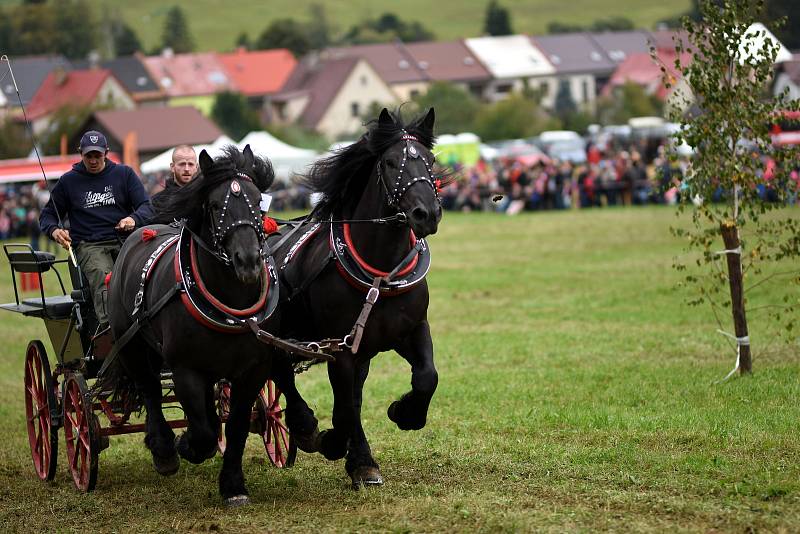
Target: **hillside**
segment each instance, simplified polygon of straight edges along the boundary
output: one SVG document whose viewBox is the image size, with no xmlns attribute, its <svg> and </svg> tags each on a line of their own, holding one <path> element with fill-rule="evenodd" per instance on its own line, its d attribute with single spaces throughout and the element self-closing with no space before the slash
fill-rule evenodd
<svg viewBox="0 0 800 534">
<path fill-rule="evenodd" d="M 175 4 L 181 5 L 188 17 L 198 50 L 224 50 L 232 48 L 238 35 L 245 32 L 254 40 L 272 20 L 288 17 L 306 21 L 309 15 L 309 5 L 324 3 L 329 23 L 333 25 L 336 33 L 343 33 L 351 26 L 366 18 L 374 18 L 386 12 L 393 12 L 405 20 L 418 20 L 441 40 L 481 35 L 487 0 L 461 0 L 457 2 L 433 2 L 426 0 L 387 1 L 353 0 L 339 0 L 324 2 L 317 0 L 238 0 L 234 7 L 214 0 L 138 0 L 134 2 L 112 2 L 108 4 L 112 12 L 117 12 L 136 30 L 148 51 L 160 42 L 164 18 L 169 8 Z M 690 0 L 666 0 L 656 3 L 645 0 L 573 0 L 569 3 L 558 0 L 501 0 L 500 4 L 511 11 L 513 31 L 534 34 L 546 32 L 547 24 L 553 21 L 577 24 L 591 24 L 594 20 L 622 16 L 630 19 L 639 27 L 652 28 L 658 21 L 684 13 L 690 7 Z"/>
</svg>

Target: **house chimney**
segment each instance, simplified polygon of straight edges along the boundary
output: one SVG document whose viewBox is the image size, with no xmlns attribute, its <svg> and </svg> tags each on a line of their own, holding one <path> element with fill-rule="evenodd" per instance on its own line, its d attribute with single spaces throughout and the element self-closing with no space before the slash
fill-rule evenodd
<svg viewBox="0 0 800 534">
<path fill-rule="evenodd" d="M 68 74 L 66 70 L 63 66 L 59 66 L 54 69 L 53 74 L 54 72 L 54 78 L 56 86 L 61 86 L 66 83 Z"/>
<path fill-rule="evenodd" d="M 100 58 L 100 54 L 96 50 L 92 50 L 87 57 L 90 69 L 95 69 L 99 68 Z"/>
</svg>

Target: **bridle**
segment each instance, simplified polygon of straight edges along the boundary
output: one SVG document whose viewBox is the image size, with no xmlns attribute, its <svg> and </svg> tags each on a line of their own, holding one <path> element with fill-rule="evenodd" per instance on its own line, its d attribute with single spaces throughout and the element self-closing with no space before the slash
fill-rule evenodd
<svg viewBox="0 0 800 534">
<path fill-rule="evenodd" d="M 411 142 L 420 142 L 417 138 L 403 130 L 403 135 L 401 139 L 405 141 L 406 145 L 403 149 L 403 155 L 398 175 L 393 185 L 389 184 L 381 169 L 382 157 L 377 161 L 376 168 L 378 180 L 383 186 L 386 192 L 388 205 L 397 210 L 400 214 L 400 202 L 407 191 L 416 183 L 421 181 L 426 183 L 431 186 L 436 197 L 437 201 L 441 202 L 431 168 L 431 164 Z M 406 163 L 409 157 L 412 159 L 420 158 L 423 162 L 427 171 L 425 176 L 408 177 L 405 181 L 403 177 Z"/>
<path fill-rule="evenodd" d="M 224 240 L 229 233 L 242 226 L 252 227 L 256 232 L 260 245 L 260 255 L 264 258 L 266 254 L 263 245 L 266 241 L 266 235 L 263 229 L 258 203 L 254 204 L 236 178 L 254 183 L 252 178 L 243 172 L 236 171 L 235 176 L 230 178 L 230 182 L 218 220 L 215 220 L 210 208 L 206 207 L 211 224 L 212 240 L 211 249 L 197 235 L 192 232 L 201 246 L 226 265 L 231 265 L 232 262 L 223 246 Z M 251 217 L 242 219 L 230 220 L 227 209 L 232 196 L 237 197 L 242 196 L 249 209 Z"/>
</svg>

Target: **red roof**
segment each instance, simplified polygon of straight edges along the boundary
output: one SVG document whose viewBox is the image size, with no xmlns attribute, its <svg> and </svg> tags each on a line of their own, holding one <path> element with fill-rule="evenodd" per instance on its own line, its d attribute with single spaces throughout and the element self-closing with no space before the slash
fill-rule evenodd
<svg viewBox="0 0 800 534">
<path fill-rule="evenodd" d="M 664 101 L 676 84 L 673 84 L 669 90 L 663 85 L 661 68 L 662 64 L 676 83 L 682 76 L 675 68 L 676 53 L 664 50 L 657 50 L 659 62 L 655 62 L 649 53 L 637 53 L 631 54 L 617 67 L 603 92 L 607 95 L 615 87 L 622 85 L 628 81 L 644 87 L 648 93 L 653 94 Z M 692 55 L 684 52 L 680 58 L 682 66 L 691 63 Z"/>
<path fill-rule="evenodd" d="M 225 91 L 234 91 L 238 89 L 231 81 L 216 53 L 210 52 L 201 53 L 171 54 L 156 56 L 143 57 L 143 61 L 152 78 L 163 88 L 167 95 L 174 98 L 213 95 Z"/>
<path fill-rule="evenodd" d="M 229 76 L 242 94 L 249 96 L 256 96 L 278 92 L 282 88 L 297 64 L 297 61 L 288 49 L 279 49 L 256 51 L 249 51 L 241 48 L 234 52 L 217 55 L 219 59 L 224 66 Z"/>
<path fill-rule="evenodd" d="M 28 108 L 28 115 L 30 119 L 35 119 L 53 112 L 66 104 L 79 105 L 88 105 L 94 100 L 102 86 L 108 78 L 113 76 L 109 70 L 103 69 L 89 69 L 69 71 L 57 70 L 50 72 L 34 96 Z"/>
</svg>

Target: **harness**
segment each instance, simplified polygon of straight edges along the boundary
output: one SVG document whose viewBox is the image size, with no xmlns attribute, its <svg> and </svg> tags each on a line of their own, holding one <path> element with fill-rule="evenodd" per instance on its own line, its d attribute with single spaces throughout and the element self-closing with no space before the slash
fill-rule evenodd
<svg viewBox="0 0 800 534">
<path fill-rule="evenodd" d="M 381 160 L 379 159 L 376 164 L 376 173 L 378 177 L 378 181 L 383 185 L 387 195 L 387 202 L 390 207 L 398 208 L 401 200 L 407 190 L 415 183 L 422 181 L 431 186 L 437 199 L 440 200 L 437 186 L 433 179 L 433 175 L 430 162 L 420 153 L 412 143 L 412 141 L 419 142 L 417 138 L 403 130 L 402 140 L 406 140 L 406 145 L 403 150 L 403 155 L 398 176 L 396 181 L 393 187 L 387 183 L 381 169 Z M 427 170 L 427 176 L 409 177 L 405 183 L 403 180 L 403 175 L 408 157 L 414 159 L 418 158 L 422 160 Z"/>
<path fill-rule="evenodd" d="M 408 224 L 405 217 L 398 209 L 402 198 L 414 183 L 423 181 L 430 185 L 436 197 L 440 201 L 437 185 L 434 181 L 430 163 L 411 142 L 419 142 L 417 138 L 403 130 L 402 140 L 406 143 L 397 179 L 394 185 L 388 184 L 381 170 L 381 159 L 376 162 L 376 172 L 379 182 L 386 192 L 388 205 L 398 210 L 397 214 L 388 218 L 361 220 L 339 220 L 317 221 L 294 243 L 284 258 L 280 268 L 282 273 L 304 246 L 313 239 L 324 223 L 330 225 L 329 242 L 330 253 L 298 287 L 293 288 L 289 300 L 305 290 L 322 272 L 330 261 L 334 261 L 341 276 L 353 287 L 366 293 L 364 305 L 352 329 L 344 338 L 323 340 L 321 349 L 333 352 L 347 348 L 353 354 L 357 353 L 369 315 L 380 296 L 389 297 L 399 295 L 412 289 L 423 281 L 430 269 L 431 257 L 426 241 L 415 237 L 412 230 L 410 240 L 411 248 L 405 257 L 389 272 L 380 271 L 367 264 L 357 251 L 350 237 L 350 224 L 365 222 L 383 224 L 394 221 Z M 426 176 L 402 178 L 409 157 L 413 159 L 421 158 L 427 171 Z M 277 249 L 311 220 L 313 213 L 299 223 L 272 248 Z M 284 275 L 287 286 L 292 287 Z"/>
<path fill-rule="evenodd" d="M 177 295 L 190 315 L 205 327 L 219 332 L 236 334 L 250 330 L 258 340 L 307 359 L 333 361 L 333 357 L 320 351 L 320 345 L 316 343 L 302 343 L 278 338 L 263 330 L 259 326 L 273 314 L 279 301 L 278 281 L 273 258 L 267 255 L 263 247 L 260 251 L 262 260 L 261 289 L 256 303 L 244 309 L 231 308 L 220 301 L 206 288 L 198 268 L 196 247 L 201 246 L 227 267 L 233 264 L 222 245 L 227 234 L 241 226 L 250 226 L 256 231 L 260 243 L 267 243 L 259 213 L 237 180 L 233 178 L 226 194 L 218 221 L 212 220 L 212 247 L 208 246 L 196 233 L 183 224 L 180 232 L 159 243 L 144 263 L 131 315 L 133 322 L 126 332 L 118 339 L 100 369 L 99 375 L 105 371 L 123 347 L 157 314 Z M 176 282 L 148 309 L 145 303 L 145 294 L 150 276 L 157 264 L 174 246 L 173 267 Z M 227 209 L 231 195 L 237 197 L 242 196 L 250 210 L 251 218 L 231 221 L 226 224 Z M 148 329 L 143 338 L 160 354 L 162 347 Z M 236 172 L 238 178 L 253 181 L 246 173 Z"/>
<path fill-rule="evenodd" d="M 181 285 L 183 290 L 180 295 L 183 304 L 188 313 L 200 323 L 213 330 L 226 333 L 239 333 L 248 329 L 247 320 L 251 319 L 260 324 L 267 320 L 277 308 L 279 293 L 275 271 L 274 261 L 270 256 L 262 265 L 261 288 L 257 302 L 246 309 L 237 309 L 229 307 L 215 298 L 206 287 L 198 270 L 196 242 L 192 235 L 187 232 L 184 227 L 180 235 L 173 263 L 176 284 Z"/>
</svg>

